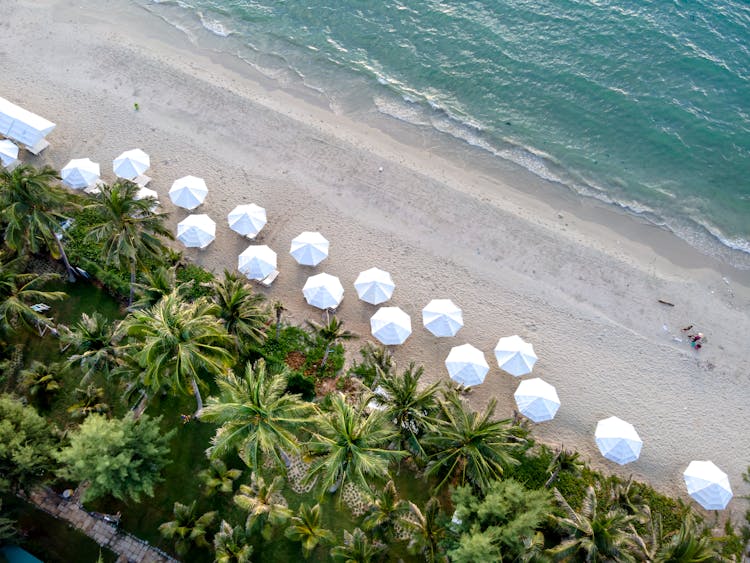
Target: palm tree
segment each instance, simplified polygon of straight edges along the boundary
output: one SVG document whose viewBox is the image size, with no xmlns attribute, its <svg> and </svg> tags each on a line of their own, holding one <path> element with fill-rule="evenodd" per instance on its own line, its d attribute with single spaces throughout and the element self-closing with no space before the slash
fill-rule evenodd
<svg viewBox="0 0 750 563">
<path fill-rule="evenodd" d="M 254 471 L 260 470 L 263 455 L 270 457 L 280 469 L 286 470 L 285 458 L 287 454 L 297 453 L 300 449 L 297 437 L 301 426 L 309 421 L 314 412 L 314 407 L 301 399 L 299 394 L 286 394 L 288 370 L 275 374 L 267 374 L 265 359 L 260 358 L 254 366 L 248 362 L 243 378 L 230 374 L 216 380 L 221 393 L 220 397 L 209 397 L 200 419 L 221 425 L 212 439 L 212 446 L 206 451 L 210 457 L 222 457 L 230 450 L 237 450 L 242 460 Z"/>
<path fill-rule="evenodd" d="M 446 561 L 446 557 L 442 552 L 440 544 L 446 534 L 446 528 L 440 523 L 440 504 L 437 498 L 433 497 L 428 500 L 423 511 L 412 502 L 408 502 L 409 514 L 401 517 L 401 525 L 412 533 L 408 546 L 409 552 L 422 555 L 427 563 L 435 563 L 439 561 Z"/>
<path fill-rule="evenodd" d="M 391 479 L 383 489 L 372 494 L 372 501 L 368 511 L 362 523 L 365 530 L 372 531 L 376 538 L 386 542 L 395 540 L 395 529 L 400 520 L 409 510 L 407 503 L 400 498 L 394 483 Z"/>
<path fill-rule="evenodd" d="M 305 504 L 301 504 L 297 512 L 298 515 L 292 517 L 288 526 L 285 531 L 285 535 L 289 540 L 301 542 L 305 558 L 308 558 L 315 548 L 319 545 L 332 544 L 335 540 L 335 536 L 331 531 L 322 527 L 321 522 L 321 508 L 319 504 L 310 507 Z"/>
<path fill-rule="evenodd" d="M 272 308 L 275 314 L 276 322 L 276 339 L 278 339 L 280 335 L 281 320 L 282 314 L 286 309 L 281 301 L 275 300 L 272 305 Z"/>
<path fill-rule="evenodd" d="M 630 535 L 634 542 L 633 553 L 638 561 L 650 561 L 656 563 L 699 563 L 707 561 L 719 561 L 723 560 L 714 538 L 703 534 L 696 523 L 692 513 L 687 513 L 681 521 L 680 529 L 666 535 L 662 534 L 661 517 L 653 515 L 648 505 L 643 505 L 640 521 L 645 529 L 645 534 L 639 533 L 633 523 L 630 524 Z"/>
<path fill-rule="evenodd" d="M 369 563 L 373 561 L 375 557 L 385 550 L 386 546 L 381 544 L 376 545 L 371 543 L 364 532 L 359 528 L 355 528 L 352 533 L 344 530 L 343 544 L 335 547 L 331 549 L 331 555 L 334 560 L 346 563 Z"/>
<path fill-rule="evenodd" d="M 580 457 L 579 453 L 568 450 L 561 446 L 555 453 L 547 469 L 547 473 L 551 476 L 545 483 L 545 487 L 549 487 L 558 479 L 560 472 L 566 472 L 575 476 L 580 475 L 584 465 Z"/>
<path fill-rule="evenodd" d="M 148 309 L 133 311 L 123 324 L 124 329 L 129 338 L 126 347 L 139 363 L 141 383 L 154 393 L 166 385 L 178 393 L 188 393 L 188 384 L 192 389 L 197 405 L 195 416 L 199 417 L 204 405 L 199 389 L 206 384 L 201 379 L 207 375 L 224 374 L 234 361 L 233 354 L 226 349 L 231 345 L 231 338 L 216 316 L 216 306 L 202 299 L 189 303 L 182 301 L 175 292 L 161 299 L 155 306 Z"/>
<path fill-rule="evenodd" d="M 66 268 L 70 281 L 75 281 L 75 274 L 66 254 L 62 241 L 57 235 L 62 223 L 67 219 L 63 213 L 66 207 L 71 207 L 71 198 L 58 186 L 53 183 L 60 178 L 57 172 L 47 165 L 40 170 L 26 164 L 21 164 L 12 171 L 0 167 L 0 221 L 4 228 L 3 238 L 7 248 L 22 253 L 28 251 L 36 253 L 45 248 L 49 251 L 53 258 L 61 258 Z"/>
<path fill-rule="evenodd" d="M 431 450 L 426 475 L 430 476 L 443 475 L 436 489 L 442 488 L 451 478 L 456 477 L 460 486 L 468 482 L 481 489 L 485 489 L 492 480 L 500 478 L 503 473 L 503 467 L 518 464 L 518 460 L 513 457 L 512 452 L 519 445 L 517 439 L 518 428 L 513 426 L 510 419 L 493 420 L 497 401 L 493 397 L 482 415 L 465 407 L 455 392 L 449 392 L 440 404 L 441 419 L 433 418 L 431 432 L 422 440 L 425 447 Z"/>
<path fill-rule="evenodd" d="M 174 539 L 177 555 L 185 556 L 193 545 L 201 547 L 211 547 L 205 537 L 209 527 L 215 518 L 217 513 L 212 511 L 199 516 L 196 513 L 196 500 L 189 505 L 185 505 L 179 502 L 174 502 L 173 513 L 175 519 L 160 525 L 159 530 L 162 535 L 169 539 Z"/>
<path fill-rule="evenodd" d="M 241 485 L 238 492 L 234 497 L 234 503 L 242 509 L 248 512 L 245 529 L 249 534 L 254 530 L 260 530 L 263 538 L 269 540 L 273 532 L 273 528 L 284 523 L 293 515 L 285 500 L 281 493 L 283 486 L 283 477 L 278 475 L 268 484 L 262 477 L 252 472 L 250 485 Z"/>
<path fill-rule="evenodd" d="M 68 360 L 70 365 L 79 364 L 83 372 L 82 382 L 86 382 L 98 372 L 108 377 L 110 368 L 116 364 L 115 348 L 113 344 L 115 328 L 104 315 L 95 311 L 91 316 L 83 312 L 80 319 L 72 328 L 61 327 L 59 332 L 61 344 L 64 350 L 71 349 L 72 353 Z"/>
<path fill-rule="evenodd" d="M 265 332 L 268 321 L 268 314 L 263 304 L 265 300 L 264 296 L 255 292 L 246 280 L 240 279 L 237 275 L 225 270 L 223 280 L 214 280 L 213 285 L 213 301 L 219 308 L 218 316 L 224 323 L 225 327 L 230 334 L 234 336 L 237 352 L 241 353 L 240 339 L 247 339 L 255 345 L 261 345 L 265 336 Z"/>
<path fill-rule="evenodd" d="M 334 346 L 341 341 L 354 339 L 359 336 L 347 330 L 343 329 L 343 322 L 338 320 L 336 316 L 330 316 L 326 310 L 326 323 L 322 324 L 308 320 L 308 326 L 313 330 L 313 335 L 322 340 L 325 344 L 325 351 L 320 366 L 321 370 L 325 367 L 328 357 Z"/>
<path fill-rule="evenodd" d="M 20 375 L 22 379 L 22 386 L 26 389 L 30 396 L 36 399 L 42 404 L 46 406 L 54 395 L 58 393 L 61 387 L 61 377 L 63 373 L 63 367 L 58 363 L 45 363 L 33 360 L 29 368 L 21 371 Z"/>
<path fill-rule="evenodd" d="M 361 379 L 367 388 L 375 388 L 379 384 L 381 377 L 389 375 L 393 368 L 393 361 L 391 353 L 382 345 L 377 346 L 370 342 L 368 342 L 360 348 L 360 354 L 363 358 L 361 363 L 354 362 L 353 366 L 349 370 L 349 374 L 353 375 Z"/>
<path fill-rule="evenodd" d="M 385 479 L 389 477 L 388 467 L 390 463 L 405 456 L 407 452 L 390 450 L 385 447 L 397 437 L 398 433 L 382 411 L 375 411 L 368 414 L 364 413 L 365 401 L 356 408 L 348 404 L 342 393 L 332 395 L 330 411 L 322 415 L 314 430 L 310 430 L 313 439 L 308 443 L 308 450 L 317 457 L 312 463 L 304 482 L 310 483 L 319 478 L 321 491 L 340 489 L 348 481 L 368 490 L 370 479 Z"/>
<path fill-rule="evenodd" d="M 75 393 L 78 400 L 66 410 L 75 419 L 83 419 L 92 414 L 101 414 L 109 412 L 110 406 L 104 402 L 105 394 L 103 389 L 91 383 L 84 388 L 76 388 Z"/>
<path fill-rule="evenodd" d="M 182 295 L 184 290 L 192 284 L 194 280 L 181 284 L 177 284 L 177 266 L 168 267 L 160 266 L 156 268 L 147 270 L 142 273 L 142 283 L 137 282 L 134 284 L 135 292 L 138 296 L 131 305 L 131 309 L 137 309 L 148 308 L 154 306 L 160 299 L 176 290 L 178 294 Z"/>
<path fill-rule="evenodd" d="M 112 185 L 103 185 L 89 207 L 97 213 L 100 219 L 98 223 L 92 226 L 87 235 L 91 240 L 104 243 L 103 251 L 105 262 L 116 266 L 122 270 L 130 270 L 130 287 L 129 306 L 133 301 L 137 269 L 146 256 L 160 256 L 163 248 L 161 237 L 170 239 L 174 237 L 164 224 L 167 214 L 152 211 L 153 202 L 150 198 L 136 199 L 139 187 L 131 181 L 119 181 Z"/>
<path fill-rule="evenodd" d="M 247 543 L 247 534 L 242 526 L 233 527 L 222 519 L 219 530 L 214 537 L 215 563 L 250 563 L 253 550 L 252 544 Z"/>
<path fill-rule="evenodd" d="M 233 490 L 234 481 L 241 476 L 242 471 L 238 469 L 228 469 L 225 463 L 219 459 L 213 459 L 208 468 L 198 473 L 198 477 L 204 482 L 205 488 L 204 494 L 209 495 L 215 494 L 216 492 L 231 493 Z"/>
</svg>

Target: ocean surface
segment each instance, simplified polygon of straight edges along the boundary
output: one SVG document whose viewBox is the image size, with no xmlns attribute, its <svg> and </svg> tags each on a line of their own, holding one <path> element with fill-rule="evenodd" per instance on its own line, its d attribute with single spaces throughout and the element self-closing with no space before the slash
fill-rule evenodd
<svg viewBox="0 0 750 563">
<path fill-rule="evenodd" d="M 750 3 L 728 0 L 473 0 L 132 0 L 180 29 L 201 46 L 234 54 L 283 86 L 303 88 L 322 98 L 334 111 L 396 119 L 512 161 L 583 196 L 598 198 L 668 228 L 704 251 L 747 264 L 750 251 Z"/>
</svg>

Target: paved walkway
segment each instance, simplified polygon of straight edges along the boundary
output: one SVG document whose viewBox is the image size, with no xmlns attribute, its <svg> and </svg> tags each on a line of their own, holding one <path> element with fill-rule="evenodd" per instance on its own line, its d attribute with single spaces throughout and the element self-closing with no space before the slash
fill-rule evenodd
<svg viewBox="0 0 750 563">
<path fill-rule="evenodd" d="M 123 531 L 117 529 L 114 525 L 94 516 L 86 511 L 75 502 L 66 500 L 62 498 L 52 490 L 45 488 L 38 488 L 29 495 L 29 500 L 42 510 L 55 517 L 66 521 L 89 536 L 100 545 L 109 549 L 118 555 L 117 563 L 180 563 L 162 551 L 135 537 Z"/>
</svg>

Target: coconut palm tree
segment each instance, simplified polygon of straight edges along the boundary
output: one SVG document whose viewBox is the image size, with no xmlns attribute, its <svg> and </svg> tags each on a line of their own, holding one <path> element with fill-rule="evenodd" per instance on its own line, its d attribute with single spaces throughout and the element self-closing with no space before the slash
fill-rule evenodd
<svg viewBox="0 0 750 563">
<path fill-rule="evenodd" d="M 211 375 L 225 374 L 234 361 L 234 355 L 227 349 L 231 344 L 231 338 L 222 324 L 216 317 L 217 307 L 201 298 L 191 303 L 182 301 L 174 291 L 149 309 L 133 311 L 122 326 L 129 339 L 124 348 L 138 361 L 140 368 L 138 374 L 144 387 L 154 392 L 166 386 L 179 393 L 187 393 L 191 387 L 197 403 L 196 417 L 200 416 L 203 406 L 200 387 L 205 385 L 202 378 Z"/>
<path fill-rule="evenodd" d="M 64 351 L 73 352 L 68 361 L 69 365 L 79 364 L 83 373 L 82 384 L 98 373 L 108 376 L 111 369 L 116 363 L 115 347 L 113 343 L 115 332 L 115 327 L 104 315 L 95 311 L 90 315 L 82 313 L 80 320 L 71 327 L 60 327 L 59 332 L 61 345 Z"/>
<path fill-rule="evenodd" d="M 545 483 L 545 487 L 550 487 L 558 478 L 561 472 L 566 472 L 576 476 L 580 475 L 584 465 L 579 453 L 568 450 L 561 446 L 555 453 L 547 469 L 547 473 L 551 476 Z"/>
<path fill-rule="evenodd" d="M 349 373 L 361 379 L 368 388 L 374 388 L 380 383 L 380 378 L 391 373 L 393 366 L 393 361 L 391 353 L 382 345 L 377 346 L 368 341 L 360 350 L 360 354 L 362 357 L 362 363 L 355 362 L 353 366 L 349 369 Z"/>
<path fill-rule="evenodd" d="M 362 524 L 365 530 L 371 531 L 377 539 L 387 542 L 395 540 L 396 528 L 403 516 L 409 512 L 409 505 L 401 499 L 393 481 L 391 479 L 382 490 L 372 493 L 370 506 Z"/>
<path fill-rule="evenodd" d="M 264 296 L 255 292 L 247 281 L 230 272 L 225 270 L 223 280 L 214 280 L 213 285 L 214 292 L 212 300 L 219 308 L 218 316 L 224 323 L 226 329 L 235 339 L 237 354 L 241 353 L 241 340 L 247 339 L 253 344 L 258 345 L 262 344 L 269 319 L 267 309 L 263 306 L 265 300 Z"/>
<path fill-rule="evenodd" d="M 370 563 L 382 552 L 387 548 L 382 544 L 372 544 L 365 533 L 359 528 L 355 528 L 351 533 L 345 530 L 343 537 L 343 544 L 332 548 L 330 553 L 332 558 L 336 561 L 341 561 L 345 563 Z"/>
<path fill-rule="evenodd" d="M 202 480 L 205 486 L 204 494 L 209 495 L 215 494 L 216 492 L 231 493 L 233 490 L 234 481 L 241 476 L 242 471 L 238 469 L 228 469 L 225 463 L 219 459 L 213 459 L 208 468 L 198 473 L 198 477 Z"/>
<path fill-rule="evenodd" d="M 103 414 L 109 412 L 110 406 L 104 401 L 105 395 L 104 390 L 100 387 L 96 387 L 93 383 L 89 383 L 85 388 L 75 388 L 76 401 L 66 410 L 75 419 L 83 419 L 92 414 Z"/>
<path fill-rule="evenodd" d="M 183 556 L 187 554 L 193 545 L 201 547 L 211 547 L 205 537 L 209 527 L 215 518 L 217 513 L 213 511 L 205 513 L 200 516 L 196 514 L 196 500 L 189 505 L 185 505 L 175 501 L 173 509 L 174 520 L 159 525 L 159 531 L 165 538 L 174 540 L 177 554 Z"/>
<path fill-rule="evenodd" d="M 99 217 L 99 221 L 91 227 L 86 237 L 104 244 L 103 250 L 105 262 L 130 272 L 130 285 L 129 306 L 133 303 L 137 269 L 147 256 L 160 256 L 163 250 L 162 238 L 173 239 L 173 235 L 164 223 L 168 215 L 164 213 L 158 213 L 152 210 L 153 202 L 150 198 L 136 199 L 139 187 L 131 181 L 119 181 L 112 185 L 103 185 L 89 207 L 95 211 Z"/>
<path fill-rule="evenodd" d="M 321 371 L 325 366 L 329 355 L 335 345 L 342 341 L 354 339 L 359 336 L 343 328 L 343 322 L 338 320 L 336 316 L 330 316 L 326 310 L 326 323 L 322 324 L 308 320 L 307 323 L 312 330 L 314 336 L 321 339 L 325 344 L 325 351 L 320 365 Z"/>
<path fill-rule="evenodd" d="M 219 397 L 210 397 L 201 415 L 202 420 L 219 424 L 207 454 L 211 457 L 222 457 L 230 450 L 237 450 L 242 460 L 254 471 L 260 470 L 263 456 L 270 458 L 284 472 L 286 467 L 285 458 L 287 454 L 297 453 L 300 449 L 298 438 L 300 427 L 310 420 L 315 411 L 313 405 L 302 400 L 299 394 L 286 394 L 288 370 L 275 374 L 267 373 L 265 360 L 261 358 L 253 365 L 247 362 L 244 377 L 238 377 L 231 373 L 216 380 L 221 393 Z"/>
<path fill-rule="evenodd" d="M 20 372 L 22 386 L 26 389 L 30 396 L 37 400 L 41 404 L 47 406 L 51 400 L 59 391 L 61 387 L 61 381 L 64 370 L 63 366 L 58 363 L 45 363 L 34 360 L 28 368 Z"/>
<path fill-rule="evenodd" d="M 322 527 L 321 522 L 321 508 L 319 504 L 310 507 L 303 503 L 297 510 L 297 515 L 292 517 L 288 526 L 285 531 L 285 535 L 289 540 L 301 542 L 303 550 L 304 557 L 308 558 L 316 547 L 320 545 L 327 545 L 335 542 L 335 536 L 331 531 Z"/>
<path fill-rule="evenodd" d="M 283 313 L 286 309 L 281 301 L 275 300 L 272 305 L 272 308 L 274 312 L 276 320 L 275 327 L 276 325 L 276 339 L 278 339 L 280 335 L 281 322 L 281 318 Z"/>
<path fill-rule="evenodd" d="M 714 538 L 701 532 L 692 513 L 688 513 L 682 518 L 679 530 L 663 535 L 660 516 L 652 513 L 649 506 L 644 504 L 639 519 L 645 532 L 640 532 L 631 522 L 630 526 L 630 535 L 634 543 L 632 550 L 635 557 L 638 561 L 648 561 L 656 563 L 699 563 L 707 561 L 722 561 L 723 559 Z"/>
<path fill-rule="evenodd" d="M 447 530 L 441 522 L 441 510 L 439 501 L 435 496 L 428 500 L 423 511 L 413 502 L 408 502 L 409 514 L 401 517 L 401 525 L 412 533 L 407 549 L 412 553 L 422 555 L 427 563 L 433 563 L 447 561 L 440 545 L 446 534 Z"/>
<path fill-rule="evenodd" d="M 259 530 L 264 539 L 269 540 L 272 536 L 274 527 L 285 523 L 292 515 L 286 500 L 281 494 L 283 486 L 283 477 L 278 475 L 269 483 L 256 473 L 252 473 L 250 485 L 241 485 L 238 492 L 234 497 L 234 503 L 242 509 L 248 512 L 245 529 L 249 533 Z"/>
<path fill-rule="evenodd" d="M 152 307 L 163 297 L 175 291 L 180 295 L 193 283 L 193 280 L 180 284 L 177 283 L 177 266 L 168 267 L 160 266 L 159 267 L 142 272 L 142 282 L 136 282 L 134 286 L 137 297 L 131 305 L 130 309 L 140 309 Z"/>
<path fill-rule="evenodd" d="M 35 253 L 46 248 L 55 259 L 62 259 L 71 282 L 75 280 L 75 274 L 66 254 L 62 241 L 58 234 L 62 224 L 67 218 L 64 214 L 65 209 L 72 206 L 71 198 L 56 183 L 60 176 L 49 165 L 39 170 L 27 164 L 21 164 L 12 171 L 0 167 L 0 222 L 3 228 L 3 239 L 6 246 L 12 250 L 23 254 L 28 251 Z"/>
<path fill-rule="evenodd" d="M 247 535 L 243 526 L 238 526 L 233 527 L 222 519 L 219 530 L 214 537 L 215 563 L 250 563 L 253 550 L 252 544 L 247 543 Z"/>
</svg>

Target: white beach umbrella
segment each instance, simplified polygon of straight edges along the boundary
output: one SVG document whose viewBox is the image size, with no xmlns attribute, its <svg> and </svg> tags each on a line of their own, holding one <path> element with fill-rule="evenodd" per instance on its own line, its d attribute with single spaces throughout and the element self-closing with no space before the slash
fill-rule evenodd
<svg viewBox="0 0 750 563">
<path fill-rule="evenodd" d="M 190 210 L 194 209 L 203 203 L 208 193 L 208 189 L 204 180 L 195 176 L 189 175 L 175 180 L 169 191 L 170 198 L 175 205 Z"/>
<path fill-rule="evenodd" d="M 76 189 L 82 189 L 93 186 L 100 178 L 100 165 L 92 161 L 89 158 L 73 159 L 61 169 L 60 176 L 63 182 L 70 187 Z"/>
<path fill-rule="evenodd" d="M 238 260 L 238 270 L 252 280 L 263 280 L 277 269 L 277 254 L 271 248 L 266 245 L 251 245 L 240 254 Z"/>
<path fill-rule="evenodd" d="M 202 249 L 208 246 L 215 238 L 216 223 L 207 215 L 203 214 L 192 214 L 187 217 L 177 225 L 177 239 L 181 241 L 186 247 L 196 247 Z"/>
<path fill-rule="evenodd" d="M 318 232 L 313 232 L 305 231 L 293 239 L 291 243 L 290 253 L 300 265 L 315 266 L 327 257 L 329 252 L 329 241 Z"/>
<path fill-rule="evenodd" d="M 18 159 L 19 148 L 10 139 L 0 140 L 0 162 L 2 166 L 7 167 L 16 162 Z"/>
<path fill-rule="evenodd" d="M 642 442 L 633 425 L 613 416 L 598 422 L 595 433 L 595 441 L 601 453 L 604 457 L 621 465 L 629 463 L 638 459 L 642 446 Z"/>
<path fill-rule="evenodd" d="M 556 391 L 555 387 L 538 378 L 533 378 L 527 380 L 521 381 L 514 395 L 515 400 L 520 413 L 536 423 L 547 421 L 553 419 L 560 406 L 560 401 Z"/>
<path fill-rule="evenodd" d="M 392 296 L 395 285 L 389 272 L 374 267 L 360 273 L 354 283 L 354 286 L 360 299 L 370 304 L 377 305 L 389 300 Z"/>
<path fill-rule="evenodd" d="M 341 303 L 344 293 L 344 289 L 338 277 L 325 273 L 321 273 L 308 278 L 303 288 L 303 294 L 308 304 L 321 309 L 334 309 Z"/>
<path fill-rule="evenodd" d="M 422 313 L 423 324 L 434 336 L 441 337 L 453 337 L 463 326 L 462 310 L 455 305 L 450 299 L 433 299 L 423 308 Z"/>
<path fill-rule="evenodd" d="M 482 384 L 489 369 L 489 366 L 483 352 L 470 344 L 466 344 L 452 347 L 445 361 L 446 367 L 452 380 L 466 387 Z"/>
<path fill-rule="evenodd" d="M 113 164 L 113 170 L 116 176 L 124 179 L 133 180 L 145 173 L 150 166 L 150 156 L 140 149 L 133 149 L 124 152 L 114 159 Z"/>
<path fill-rule="evenodd" d="M 684 479 L 689 495 L 707 510 L 721 510 L 725 508 L 733 496 L 727 474 L 722 471 L 711 461 L 692 461 L 683 474 Z"/>
<path fill-rule="evenodd" d="M 526 342 L 515 334 L 514 336 L 500 338 L 494 350 L 499 367 L 512 375 L 517 377 L 531 372 L 537 359 L 532 344 Z"/>
<path fill-rule="evenodd" d="M 372 335 L 385 345 L 402 345 L 412 332 L 410 316 L 398 307 L 381 307 L 371 318 L 370 322 Z"/>
<path fill-rule="evenodd" d="M 231 229 L 243 236 L 250 238 L 255 238 L 267 222 L 267 217 L 265 209 L 253 203 L 236 206 L 228 215 L 228 222 Z"/>
</svg>

